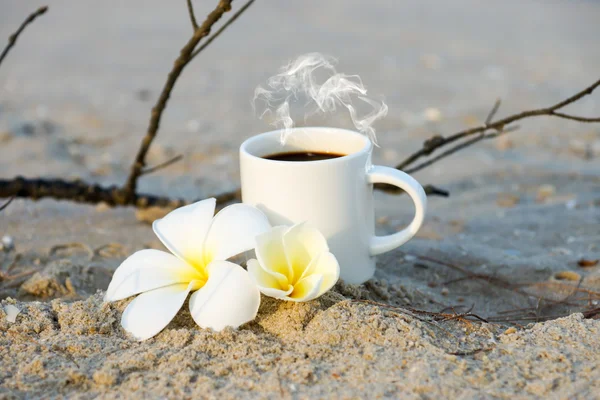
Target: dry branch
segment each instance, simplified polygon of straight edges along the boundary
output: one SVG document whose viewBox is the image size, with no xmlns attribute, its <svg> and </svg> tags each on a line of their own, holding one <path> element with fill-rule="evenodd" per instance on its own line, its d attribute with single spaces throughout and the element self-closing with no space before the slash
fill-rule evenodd
<svg viewBox="0 0 600 400">
<path fill-rule="evenodd" d="M 231 10 L 231 4 L 232 0 L 220 0 L 216 8 L 209 14 L 204 22 L 197 28 L 192 36 L 181 50 L 179 55 L 175 61 L 173 67 L 168 76 L 158 100 L 152 110 L 149 125 L 146 134 L 141 143 L 140 147 L 130 170 L 130 173 L 123 188 L 123 192 L 128 202 L 136 195 L 137 181 L 142 174 L 145 164 L 145 158 L 158 131 L 160 124 L 161 118 L 175 84 L 186 65 L 192 60 L 194 50 L 202 39 L 210 34 L 212 26 L 221 18 L 224 13 Z M 193 17 L 193 9 L 190 12 Z"/>
<path fill-rule="evenodd" d="M 191 58 L 192 59 L 194 58 L 201 52 L 209 45 L 229 26 L 252 4 L 255 0 L 250 0 L 242 7 L 224 24 L 210 37 L 197 49 L 192 53 Z"/>
<path fill-rule="evenodd" d="M 15 44 L 19 36 L 29 24 L 33 22 L 36 18 L 44 14 L 48 10 L 48 6 L 43 6 L 34 12 L 29 15 L 22 23 L 15 33 L 9 36 L 8 43 L 0 55 L 0 65 L 10 50 Z"/>
<path fill-rule="evenodd" d="M 496 102 L 483 125 L 461 131 L 446 137 L 438 135 L 431 137 L 425 141 L 422 148 L 411 155 L 396 166 L 397 169 L 409 172 L 415 172 L 426 167 L 439 160 L 448 156 L 461 149 L 469 146 L 481 140 L 488 139 L 513 130 L 509 125 L 514 122 L 527 118 L 539 116 L 548 116 L 588 123 L 600 122 L 600 118 L 591 118 L 572 115 L 556 111 L 570 104 L 574 103 L 584 97 L 591 94 L 600 84 L 600 79 L 594 83 L 581 91 L 566 99 L 550 107 L 526 111 L 516 114 L 491 122 L 497 111 L 500 105 L 499 101 Z M 464 145 L 457 145 L 453 151 L 447 151 L 443 156 L 439 156 L 427 162 L 414 166 L 415 162 L 430 155 L 435 151 L 450 144 L 474 135 L 480 135 L 479 137 L 468 142 Z"/>
<path fill-rule="evenodd" d="M 125 196 L 122 188 L 116 186 L 104 187 L 94 184 L 90 184 L 79 180 L 67 181 L 59 179 L 29 179 L 21 177 L 9 180 L 0 180 L 0 197 L 16 197 L 37 200 L 44 198 L 52 198 L 58 200 L 68 200 L 80 203 L 96 204 L 103 203 L 109 206 L 134 206 L 140 208 L 145 208 L 154 206 L 168 208 L 175 208 L 192 203 L 186 200 L 145 194 L 136 194 L 130 198 Z M 209 197 L 216 197 L 219 206 L 240 198 L 239 190 Z"/>
</svg>

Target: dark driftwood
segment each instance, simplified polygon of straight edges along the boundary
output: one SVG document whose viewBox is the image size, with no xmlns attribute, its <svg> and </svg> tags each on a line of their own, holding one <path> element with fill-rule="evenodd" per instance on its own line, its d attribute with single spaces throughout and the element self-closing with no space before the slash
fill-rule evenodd
<svg viewBox="0 0 600 400">
<path fill-rule="evenodd" d="M 58 200 L 67 200 L 82 203 L 95 204 L 104 203 L 109 206 L 134 206 L 140 208 L 145 208 L 155 206 L 169 208 L 175 208 L 191 203 L 187 200 L 138 193 L 132 198 L 126 197 L 121 188 L 116 186 L 104 187 L 99 185 L 86 183 L 80 180 L 67 181 L 59 179 L 29 179 L 21 177 L 9 180 L 0 180 L 0 197 L 16 197 L 37 200 L 44 198 L 52 198 Z M 209 197 L 215 197 L 220 205 L 227 203 L 240 198 L 239 190 Z"/>
</svg>

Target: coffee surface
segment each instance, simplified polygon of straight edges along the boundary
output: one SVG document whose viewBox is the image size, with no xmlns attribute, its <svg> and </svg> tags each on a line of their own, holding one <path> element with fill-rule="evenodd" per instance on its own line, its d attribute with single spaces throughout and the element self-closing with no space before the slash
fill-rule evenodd
<svg viewBox="0 0 600 400">
<path fill-rule="evenodd" d="M 270 155 L 264 156 L 263 158 L 271 160 L 297 162 L 316 161 L 332 159 L 342 157 L 346 154 L 329 153 L 321 152 L 304 152 L 290 152 L 278 153 Z"/>
</svg>

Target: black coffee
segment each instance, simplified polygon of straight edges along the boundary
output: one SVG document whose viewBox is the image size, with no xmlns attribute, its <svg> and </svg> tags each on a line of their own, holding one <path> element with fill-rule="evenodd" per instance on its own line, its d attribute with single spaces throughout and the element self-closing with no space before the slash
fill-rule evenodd
<svg viewBox="0 0 600 400">
<path fill-rule="evenodd" d="M 332 159 L 342 157 L 345 155 L 343 154 L 332 153 L 318 152 L 288 152 L 284 153 L 278 153 L 262 157 L 271 160 L 297 162 L 316 161 Z"/>
</svg>

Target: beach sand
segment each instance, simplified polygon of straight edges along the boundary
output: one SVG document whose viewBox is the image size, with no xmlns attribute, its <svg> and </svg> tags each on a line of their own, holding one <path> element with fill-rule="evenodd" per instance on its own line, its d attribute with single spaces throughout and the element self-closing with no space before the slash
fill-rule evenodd
<svg viewBox="0 0 600 400">
<path fill-rule="evenodd" d="M 162 333 L 140 344 L 120 328 L 120 316 L 130 299 L 106 305 L 101 299 L 115 269 L 130 253 L 143 248 L 163 248 L 147 223 L 162 213 L 46 200 L 35 202 L 18 198 L 0 214 L 0 236 L 10 236 L 15 247 L 0 251 L 0 398 L 600 398 L 600 318 L 592 311 L 600 306 L 600 265 L 581 266 L 578 261 L 600 259 L 600 126 L 546 118 L 523 121 L 519 131 L 465 150 L 414 175 L 418 180 L 450 190 L 450 198 L 430 198 L 426 222 L 415 238 L 400 248 L 379 257 L 375 278 L 358 287 L 339 283 L 329 294 L 307 304 L 291 304 L 264 298 L 256 321 L 218 333 L 196 327 L 186 306 Z M 446 134 L 482 122 L 497 97 L 504 100 L 498 116 L 556 103 L 598 79 L 600 5 L 595 2 L 525 2 L 485 3 L 467 0 L 430 6 L 412 0 L 398 6 L 341 1 L 258 2 L 185 71 L 175 90 L 149 158 L 151 166 L 183 153 L 184 161 L 140 180 L 141 191 L 191 199 L 209 196 L 238 186 L 237 148 L 246 137 L 272 129 L 254 115 L 250 103 L 254 88 L 291 58 L 308 51 L 320 51 L 340 57 L 340 71 L 360 74 L 371 95 L 383 95 L 391 110 L 378 127 L 379 146 L 373 154 L 374 163 L 393 166 L 434 134 Z M 104 184 L 121 184 L 146 126 L 150 109 L 176 54 L 191 32 L 184 6 L 155 1 L 133 2 L 129 5 L 81 4 L 61 0 L 50 4 L 50 11 L 27 30 L 0 69 L 0 178 L 27 176 L 77 177 Z M 377 233 L 390 233 L 408 224 L 413 213 L 409 199 L 376 192 Z M 0 6 L 0 37 L 7 37 L 30 10 L 22 3 Z M 568 109 L 575 115 L 600 116 L 597 93 Z M 340 115 L 305 122 L 351 127 Z M 198 5 L 198 15 L 207 14 L 208 4 Z"/>
<path fill-rule="evenodd" d="M 600 390 L 598 364 L 600 324 L 576 314 L 549 322 L 536 324 L 523 330 L 502 332 L 497 326 L 486 324 L 445 323 L 442 328 L 371 305 L 354 302 L 337 293 L 329 293 L 318 300 L 305 304 L 293 304 L 264 299 L 257 320 L 238 330 L 228 329 L 218 333 L 197 328 L 186 310 L 169 327 L 153 339 L 139 344 L 126 336 L 119 325 L 119 317 L 127 302 L 103 304 L 101 293 L 77 302 L 53 301 L 14 304 L 22 311 L 15 324 L 1 322 L 2 398 L 52 398 L 64 396 L 75 398 L 342 398 L 434 398 L 465 398 L 531 396 L 563 398 L 594 398 Z"/>
</svg>

